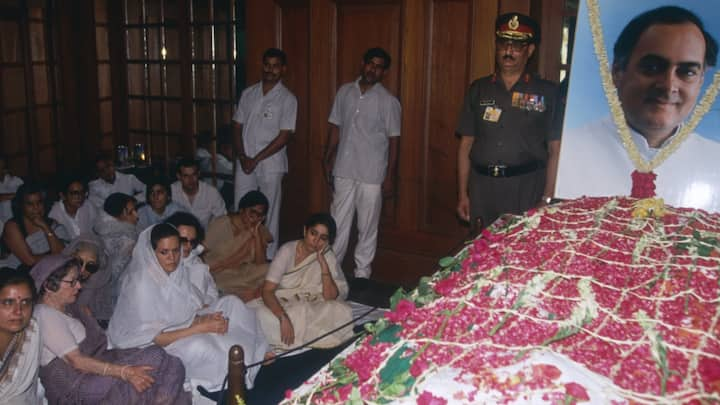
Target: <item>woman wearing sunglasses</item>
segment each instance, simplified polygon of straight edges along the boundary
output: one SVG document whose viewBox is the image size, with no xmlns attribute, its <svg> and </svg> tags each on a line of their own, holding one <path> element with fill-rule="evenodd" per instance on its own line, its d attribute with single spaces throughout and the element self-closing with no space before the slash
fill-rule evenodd
<svg viewBox="0 0 720 405">
<path fill-rule="evenodd" d="M 41 259 L 30 272 L 38 289 L 40 298 L 34 314 L 40 326 L 43 347 L 40 358 L 40 377 L 50 404 L 190 404 L 191 395 L 183 390 L 185 374 L 181 361 L 165 352 L 161 347 L 153 345 L 141 349 L 121 350 L 109 350 L 106 336 L 90 313 L 73 306 L 82 287 L 80 260 L 62 255 L 54 255 Z"/>
<path fill-rule="evenodd" d="M 63 251 L 64 255 L 77 259 L 80 266 L 80 276 L 83 286 L 77 300 L 77 304 L 87 306 L 98 320 L 101 325 L 106 326 L 112 314 L 111 279 L 110 269 L 106 266 L 107 258 L 100 239 L 91 234 L 82 234 L 73 240 Z"/>
</svg>

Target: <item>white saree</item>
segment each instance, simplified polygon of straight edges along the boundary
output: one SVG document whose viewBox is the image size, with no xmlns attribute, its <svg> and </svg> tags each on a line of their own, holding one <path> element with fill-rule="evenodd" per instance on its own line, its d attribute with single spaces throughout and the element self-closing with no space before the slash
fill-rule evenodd
<svg viewBox="0 0 720 405">
<path fill-rule="evenodd" d="M 293 325 L 295 340 L 292 345 L 285 345 L 281 340 L 279 322 L 277 318 L 264 304 L 260 298 L 248 304 L 255 307 L 263 330 L 270 344 L 276 349 L 284 350 L 302 345 L 352 320 L 352 309 L 345 301 L 349 288 L 332 250 L 327 250 L 324 254 L 332 277 L 338 289 L 338 297 L 333 300 L 325 300 L 322 295 L 322 285 L 321 268 L 315 253 L 311 254 L 301 262 L 295 265 L 296 240 L 285 244 L 279 249 L 271 264 L 266 280 L 279 284 L 275 294 Z M 352 336 L 352 323 L 336 332 L 310 345 L 315 348 L 330 348 L 340 345 Z"/>
<path fill-rule="evenodd" d="M 263 360 L 269 347 L 260 329 L 258 321 L 253 311 L 249 309 L 237 297 L 224 297 L 203 308 L 203 299 L 191 282 L 189 270 L 183 260 L 174 272 L 168 274 L 161 268 L 150 242 L 152 226 L 141 233 L 133 252 L 132 258 L 122 279 L 119 298 L 108 328 L 108 336 L 112 345 L 119 348 L 142 347 L 150 345 L 159 333 L 190 327 L 196 315 L 221 311 L 229 320 L 229 329 L 225 335 L 211 333 L 194 335 L 180 339 L 165 347 L 168 353 L 181 359 L 186 369 L 186 378 L 193 388 L 200 385 L 211 391 L 219 390 L 227 372 L 228 351 L 232 345 L 239 344 L 244 349 L 246 365 Z M 246 386 L 252 388 L 259 367 L 252 367 L 246 373 Z"/>
<path fill-rule="evenodd" d="M 6 353 L 2 354 L 2 361 L 0 365 L 0 403 L 8 405 L 33 405 L 45 403 L 44 398 L 39 391 L 39 381 L 38 376 L 41 346 L 39 327 L 35 319 L 31 319 L 30 323 L 23 332 L 17 335 L 16 339 Z"/>
</svg>

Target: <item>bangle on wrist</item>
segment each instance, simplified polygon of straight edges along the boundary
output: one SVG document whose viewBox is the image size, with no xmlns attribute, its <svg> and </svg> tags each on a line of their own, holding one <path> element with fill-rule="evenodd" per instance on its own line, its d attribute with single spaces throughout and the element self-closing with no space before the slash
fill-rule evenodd
<svg viewBox="0 0 720 405">
<path fill-rule="evenodd" d="M 126 365 L 121 367 L 120 376 L 121 379 L 124 380 L 125 380 L 125 371 L 128 366 L 129 365 Z"/>
<path fill-rule="evenodd" d="M 109 363 L 105 363 L 103 370 L 102 375 L 105 376 L 107 375 L 107 371 L 110 365 Z"/>
</svg>

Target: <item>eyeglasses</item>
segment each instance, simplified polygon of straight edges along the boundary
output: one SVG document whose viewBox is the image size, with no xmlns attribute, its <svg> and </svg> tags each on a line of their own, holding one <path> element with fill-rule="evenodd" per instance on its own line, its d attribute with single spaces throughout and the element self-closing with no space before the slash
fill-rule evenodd
<svg viewBox="0 0 720 405">
<path fill-rule="evenodd" d="M 189 244 L 194 248 L 198 245 L 199 241 L 198 243 L 197 239 L 191 239 L 193 240 L 184 237 L 180 237 L 179 240 L 181 244 Z"/>
<path fill-rule="evenodd" d="M 79 264 L 81 268 L 83 268 L 89 273 L 93 274 L 98 271 L 99 267 L 98 263 L 87 261 L 89 262 L 85 262 L 81 259 L 77 259 Z"/>
<path fill-rule="evenodd" d="M 71 287 L 75 287 L 76 286 L 81 282 L 80 278 L 74 278 L 76 279 L 68 280 L 60 280 L 61 282 L 69 284 Z"/>
<path fill-rule="evenodd" d="M 496 47 L 500 49 L 505 49 L 508 47 L 513 51 L 517 52 L 521 51 L 529 45 L 529 42 L 518 41 L 506 39 L 496 39 Z"/>
</svg>

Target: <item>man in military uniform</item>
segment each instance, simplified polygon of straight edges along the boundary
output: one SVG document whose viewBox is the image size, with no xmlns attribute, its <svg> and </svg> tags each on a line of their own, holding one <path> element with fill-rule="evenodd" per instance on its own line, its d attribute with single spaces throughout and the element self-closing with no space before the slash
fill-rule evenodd
<svg viewBox="0 0 720 405">
<path fill-rule="evenodd" d="M 533 207 L 549 203 L 553 195 L 560 140 L 560 113 L 558 109 L 558 87 L 553 83 L 531 75 L 526 70 L 528 61 L 532 56 L 540 39 L 539 25 L 529 17 L 515 13 L 500 15 L 496 21 L 496 70 L 494 74 L 474 81 L 467 92 L 457 126 L 460 142 L 458 150 L 458 201 L 457 212 L 461 219 L 483 227 L 488 226 L 503 213 L 520 213 Z"/>
</svg>

